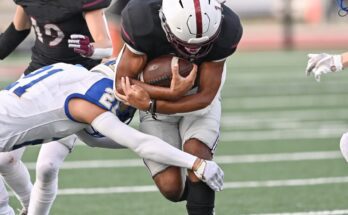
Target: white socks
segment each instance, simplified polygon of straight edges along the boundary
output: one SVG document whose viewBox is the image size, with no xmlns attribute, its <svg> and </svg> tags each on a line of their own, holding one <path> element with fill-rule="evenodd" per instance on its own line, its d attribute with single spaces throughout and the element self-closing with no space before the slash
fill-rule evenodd
<svg viewBox="0 0 348 215">
<path fill-rule="evenodd" d="M 28 215 L 48 215 L 50 211 L 52 204 L 56 197 L 58 188 L 58 175 L 59 169 L 63 163 L 64 159 L 66 158 L 70 151 L 66 146 L 61 143 L 55 141 L 42 145 L 38 158 L 37 162 L 36 171 L 36 179 L 30 198 L 31 200 L 28 211 Z"/>
<path fill-rule="evenodd" d="M 0 178 L 0 215 L 15 215 L 14 211 L 9 205 L 9 197 L 5 186 L 1 177 Z"/>
</svg>

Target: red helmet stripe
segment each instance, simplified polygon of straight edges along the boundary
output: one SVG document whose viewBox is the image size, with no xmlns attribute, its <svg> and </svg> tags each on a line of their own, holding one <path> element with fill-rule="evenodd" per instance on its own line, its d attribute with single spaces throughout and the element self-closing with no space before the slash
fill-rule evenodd
<svg viewBox="0 0 348 215">
<path fill-rule="evenodd" d="M 194 0 L 195 13 L 196 17 L 196 27 L 197 25 L 196 33 L 196 37 L 198 38 L 202 37 L 202 30 L 203 32 L 202 27 L 203 29 L 202 23 L 203 25 L 202 20 L 202 15 L 201 11 L 200 0 Z"/>
</svg>

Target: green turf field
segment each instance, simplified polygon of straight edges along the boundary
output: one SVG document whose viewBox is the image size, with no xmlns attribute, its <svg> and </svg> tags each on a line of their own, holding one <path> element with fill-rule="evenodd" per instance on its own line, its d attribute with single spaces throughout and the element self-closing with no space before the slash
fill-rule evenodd
<svg viewBox="0 0 348 215">
<path fill-rule="evenodd" d="M 348 75 L 343 72 L 322 77 L 321 83 L 316 83 L 313 77 L 306 77 L 304 73 L 307 58 L 305 52 L 240 52 L 230 58 L 228 65 L 228 76 L 223 93 L 223 110 L 221 139 L 215 159 L 225 171 L 225 190 L 217 193 L 216 208 L 217 215 L 285 213 L 304 212 L 299 214 L 307 214 L 311 211 L 339 211 L 348 210 L 347 200 L 348 196 L 348 168 L 339 152 L 339 141 L 341 134 L 348 130 Z M 60 194 L 55 201 L 51 214 L 58 215 L 66 214 L 79 215 L 112 215 L 116 214 L 125 215 L 174 215 L 185 214 L 185 203 L 172 203 L 164 199 L 155 188 L 146 169 L 138 158 L 128 150 L 115 151 L 89 148 L 80 144 L 75 149 L 60 172 L 59 183 Z M 24 159 L 28 165 L 34 178 L 35 173 L 33 169 L 39 147 L 30 147 L 25 155 Z M 13 196 L 10 203 L 15 207 L 20 207 Z M 136 118 L 132 126 L 138 126 Z"/>
</svg>

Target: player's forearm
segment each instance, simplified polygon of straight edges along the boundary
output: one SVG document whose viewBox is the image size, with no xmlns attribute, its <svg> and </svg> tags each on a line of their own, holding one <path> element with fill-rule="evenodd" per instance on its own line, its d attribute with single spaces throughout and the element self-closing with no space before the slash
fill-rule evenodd
<svg viewBox="0 0 348 215">
<path fill-rule="evenodd" d="M 101 133 L 119 144 L 131 149 L 141 157 L 169 165 L 177 166 L 192 169 L 197 157 L 181 151 L 173 147 L 167 143 L 156 137 L 142 133 L 135 129 L 123 123 L 116 118 L 116 116 L 109 112 L 105 112 L 93 120 L 92 126 Z"/>
<path fill-rule="evenodd" d="M 178 98 L 178 96 L 174 94 L 176 93 L 170 90 L 170 88 L 165 87 L 161 87 L 150 85 L 134 79 L 133 78 L 131 84 L 135 84 L 140 86 L 148 92 L 151 98 L 162 100 L 169 100 L 167 101 L 177 100 Z"/>
<path fill-rule="evenodd" d="M 99 137 L 93 136 L 85 131 L 86 130 L 83 130 L 77 133 L 76 134 L 80 140 L 86 144 L 87 145 L 91 147 L 105 148 L 112 149 L 118 149 L 125 148 L 125 147 L 121 145 L 114 142 L 114 141 L 107 137 Z"/>
<path fill-rule="evenodd" d="M 11 23 L 11 24 L 4 33 L 0 34 L 0 59 L 4 59 L 5 58 L 26 38 L 30 32 L 30 28 L 25 30 L 16 30 L 16 29 L 13 23 Z"/>
<path fill-rule="evenodd" d="M 112 44 L 108 30 L 106 18 L 103 9 L 98 9 L 100 10 L 96 10 L 90 11 L 85 13 L 85 18 L 90 32 L 92 36 L 94 42 L 92 44 L 94 51 L 91 57 L 93 59 L 99 59 L 106 58 L 111 56 L 113 51 Z"/>
</svg>

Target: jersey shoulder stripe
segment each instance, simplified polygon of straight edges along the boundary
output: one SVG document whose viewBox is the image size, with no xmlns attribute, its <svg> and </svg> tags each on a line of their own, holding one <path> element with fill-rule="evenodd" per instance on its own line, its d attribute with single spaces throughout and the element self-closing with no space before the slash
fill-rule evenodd
<svg viewBox="0 0 348 215">
<path fill-rule="evenodd" d="M 80 98 L 84 100 L 88 101 L 106 110 L 111 112 L 116 113 L 116 109 L 118 105 L 118 101 L 115 97 L 113 93 L 113 82 L 111 79 L 107 78 L 102 78 L 91 86 L 84 94 L 78 93 L 74 93 L 68 96 L 65 101 L 64 107 L 66 116 L 72 121 L 76 121 L 72 116 L 69 111 L 68 106 L 70 100 L 76 98 Z"/>
</svg>

